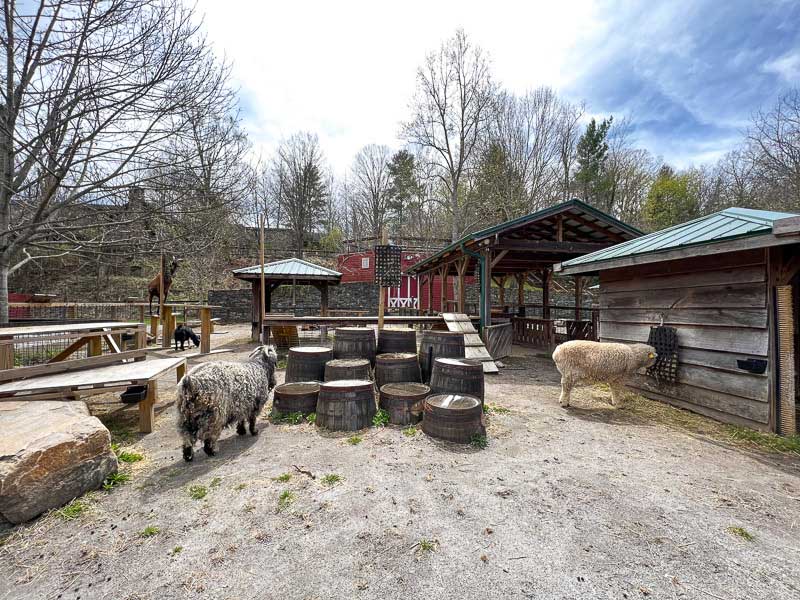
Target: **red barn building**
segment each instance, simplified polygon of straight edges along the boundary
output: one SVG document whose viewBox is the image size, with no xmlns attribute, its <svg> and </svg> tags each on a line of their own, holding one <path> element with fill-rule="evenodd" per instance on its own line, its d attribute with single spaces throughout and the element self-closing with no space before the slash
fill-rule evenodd
<svg viewBox="0 0 800 600">
<path fill-rule="evenodd" d="M 398 288 L 388 288 L 386 294 L 386 305 L 388 309 L 410 308 L 428 311 L 428 284 L 423 284 L 420 289 L 418 277 L 414 275 L 406 275 L 406 269 L 427 257 L 429 253 L 413 250 L 403 251 L 401 255 L 402 282 Z M 337 258 L 337 265 L 336 270 L 342 273 L 341 284 L 356 283 L 370 283 L 374 281 L 374 250 L 369 250 L 341 254 Z M 433 311 L 442 312 L 440 301 L 441 278 L 435 278 L 433 286 Z M 454 277 L 448 278 L 446 294 L 448 300 L 455 300 Z M 468 277 L 466 283 L 472 283 L 474 278 Z"/>
</svg>

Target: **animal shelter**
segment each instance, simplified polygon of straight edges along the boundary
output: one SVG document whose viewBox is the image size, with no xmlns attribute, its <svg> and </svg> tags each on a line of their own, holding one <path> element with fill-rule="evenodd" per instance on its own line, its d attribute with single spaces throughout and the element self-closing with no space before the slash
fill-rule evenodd
<svg viewBox="0 0 800 600">
<path fill-rule="evenodd" d="M 561 263 L 555 268 L 560 274 L 582 276 L 599 274 L 599 337 L 600 341 L 648 342 L 659 350 L 659 363 L 645 375 L 635 375 L 630 384 L 644 395 L 726 422 L 789 435 L 795 433 L 798 392 L 800 272 L 800 215 L 738 208 L 732 208 Z"/>
</svg>

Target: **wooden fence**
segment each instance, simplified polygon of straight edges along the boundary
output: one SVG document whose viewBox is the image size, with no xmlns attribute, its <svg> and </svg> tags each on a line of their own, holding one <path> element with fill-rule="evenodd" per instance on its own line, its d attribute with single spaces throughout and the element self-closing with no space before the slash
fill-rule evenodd
<svg viewBox="0 0 800 600">
<path fill-rule="evenodd" d="M 513 317 L 511 321 L 513 326 L 514 344 L 547 350 L 553 350 L 558 344 L 571 340 L 597 340 L 596 320 L 585 320 L 577 321 L 570 319 L 545 319 L 529 317 Z"/>
</svg>

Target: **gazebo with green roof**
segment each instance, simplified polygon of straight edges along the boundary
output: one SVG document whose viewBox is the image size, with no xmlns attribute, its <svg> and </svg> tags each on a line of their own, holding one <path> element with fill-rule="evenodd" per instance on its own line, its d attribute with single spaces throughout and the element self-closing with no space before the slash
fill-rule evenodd
<svg viewBox="0 0 800 600">
<path fill-rule="evenodd" d="M 271 300 L 272 292 L 281 285 L 310 285 L 320 290 L 320 299 L 321 305 L 320 316 L 327 316 L 329 295 L 328 290 L 329 286 L 339 284 L 343 274 L 331 269 L 297 258 L 291 258 L 264 264 L 265 295 L 265 305 L 267 313 L 271 312 Z M 263 317 L 260 313 L 261 275 L 262 268 L 261 264 L 233 270 L 234 277 L 251 283 L 252 289 L 252 329 L 251 336 L 253 340 L 258 340 L 263 326 Z"/>
</svg>

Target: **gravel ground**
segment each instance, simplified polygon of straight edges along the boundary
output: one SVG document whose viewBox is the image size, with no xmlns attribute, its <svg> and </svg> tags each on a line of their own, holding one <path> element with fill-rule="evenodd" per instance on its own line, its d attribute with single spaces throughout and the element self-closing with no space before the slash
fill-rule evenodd
<svg viewBox="0 0 800 600">
<path fill-rule="evenodd" d="M 86 509 L 70 521 L 55 512 L 14 530 L 0 549 L 0 598 L 279 598 L 283 599 L 534 598 L 800 598 L 800 459 L 734 446 L 723 434 L 724 428 L 708 420 L 633 397 L 621 410 L 608 406 L 608 393 L 596 387 L 579 388 L 569 411 L 558 407 L 558 375 L 550 361 L 522 352 L 506 361 L 508 368 L 487 380 L 487 402 L 509 410 L 488 415 L 488 447 L 482 450 L 436 442 L 418 431 L 412 436 L 396 427 L 360 431 L 361 442 L 351 446 L 346 435 L 318 432 L 312 424 L 271 424 L 262 418 L 259 437 L 240 437 L 229 429 L 214 459 L 199 453 L 193 463 L 183 463 L 174 426 L 174 406 L 161 410 L 155 433 L 142 437 L 126 427 L 125 414 L 108 421 L 114 432 L 145 459 L 124 467 L 131 480 L 109 492 L 97 492 L 85 500 Z M 161 389 L 164 402 L 174 398 L 174 381 Z M 250 346 L 237 345 L 234 356 L 243 357 Z"/>
</svg>

